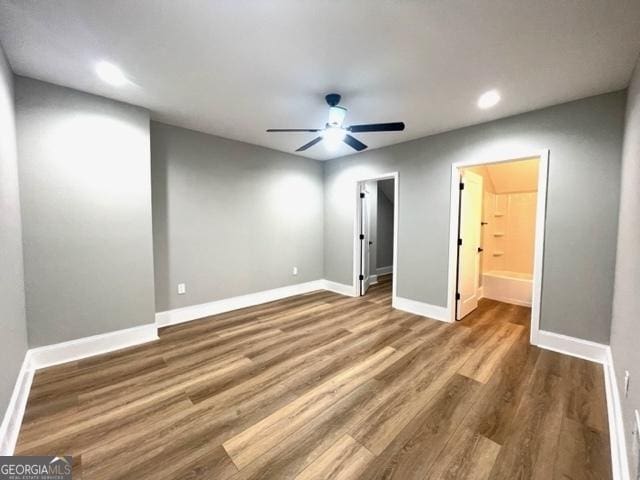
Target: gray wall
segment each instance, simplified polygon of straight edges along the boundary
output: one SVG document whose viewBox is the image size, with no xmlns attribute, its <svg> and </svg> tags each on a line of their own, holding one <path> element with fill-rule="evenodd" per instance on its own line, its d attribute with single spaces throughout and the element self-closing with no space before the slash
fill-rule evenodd
<svg viewBox="0 0 640 480">
<path fill-rule="evenodd" d="M 27 338 L 25 312 L 23 262 L 20 206 L 16 148 L 15 125 L 12 73 L 0 46 L 0 287 L 0 330 L 2 334 L 2 345 L 0 349 L 0 418 L 4 416 L 19 371 L 27 348 Z"/>
<path fill-rule="evenodd" d="M 388 267 L 393 265 L 393 235 L 394 207 L 393 203 L 394 183 L 393 179 L 378 181 L 377 210 L 377 258 L 376 263 L 378 268 Z"/>
<path fill-rule="evenodd" d="M 640 245 L 640 61 L 635 70 L 629 90 L 622 162 L 622 177 L 620 208 L 612 324 L 611 331 L 611 345 L 618 385 L 622 390 L 625 370 L 630 371 L 631 377 L 628 399 L 624 397 L 624 393 L 620 391 L 628 450 L 632 473 L 631 478 L 636 478 L 635 470 L 638 464 L 637 453 L 632 451 L 632 432 L 634 419 L 633 410 L 640 409 L 640 351 L 637 346 L 640 335 L 640 255 L 639 249 Z"/>
<path fill-rule="evenodd" d="M 23 223 L 24 261 L 29 344 L 35 347 L 154 322 L 153 251 L 152 247 L 149 114 L 140 108 L 30 79 L 16 77 L 16 96 L 20 189 Z"/>
<path fill-rule="evenodd" d="M 325 169 L 325 278 L 345 284 L 352 284 L 353 224 L 356 179 L 399 170 L 399 223 L 397 287 L 399 296 L 435 305 L 447 306 L 447 291 L 451 163 L 455 161 L 512 158 L 545 148 L 551 150 L 541 320 L 541 329 L 604 343 L 609 340 L 619 196 L 620 166 L 625 100 L 625 92 L 616 92 L 553 107 L 326 162 Z"/>
<path fill-rule="evenodd" d="M 152 122 L 151 133 L 152 149 L 154 243 L 157 312 L 322 278 L 323 184 L 322 165 L 316 161 L 172 126 Z M 187 294 L 177 295 L 177 283 L 186 283 Z M 300 270 L 298 276 L 291 275 L 294 265 Z"/>
</svg>

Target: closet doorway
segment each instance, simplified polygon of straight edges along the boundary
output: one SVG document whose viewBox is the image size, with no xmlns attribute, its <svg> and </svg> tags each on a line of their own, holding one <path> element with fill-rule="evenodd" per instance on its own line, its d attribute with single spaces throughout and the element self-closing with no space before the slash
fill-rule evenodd
<svg viewBox="0 0 640 480">
<path fill-rule="evenodd" d="M 369 294 L 378 298 L 380 302 L 392 302 L 396 295 L 398 204 L 398 174 L 395 172 L 357 181 L 356 196 L 357 206 L 356 210 L 354 244 L 354 283 L 358 297 Z"/>
</svg>

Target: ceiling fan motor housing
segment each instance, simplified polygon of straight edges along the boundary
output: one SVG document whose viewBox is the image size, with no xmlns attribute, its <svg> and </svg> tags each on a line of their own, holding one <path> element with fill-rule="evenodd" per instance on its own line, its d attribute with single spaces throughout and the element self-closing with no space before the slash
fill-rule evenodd
<svg viewBox="0 0 640 480">
<path fill-rule="evenodd" d="M 336 93 L 330 93 L 325 96 L 326 101 L 330 107 L 334 107 L 334 106 L 338 105 L 341 99 L 341 95 Z"/>
</svg>

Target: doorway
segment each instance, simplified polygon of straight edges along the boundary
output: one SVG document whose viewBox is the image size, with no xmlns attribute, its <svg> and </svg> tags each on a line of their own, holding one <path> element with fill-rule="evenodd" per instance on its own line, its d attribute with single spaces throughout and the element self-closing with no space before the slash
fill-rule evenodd
<svg viewBox="0 0 640 480">
<path fill-rule="evenodd" d="M 482 298 L 531 308 L 531 339 L 534 344 L 539 328 L 540 305 L 547 179 L 549 152 L 543 151 L 531 156 L 480 162 L 460 162 L 452 166 L 452 191 L 449 302 L 451 321 L 461 320 L 475 310 Z"/>
<path fill-rule="evenodd" d="M 393 304 L 396 294 L 397 260 L 398 190 L 398 176 L 396 172 L 360 180 L 356 184 L 357 203 L 355 223 L 354 260 L 354 281 L 357 296 L 366 296 L 382 303 L 389 301 Z"/>
</svg>

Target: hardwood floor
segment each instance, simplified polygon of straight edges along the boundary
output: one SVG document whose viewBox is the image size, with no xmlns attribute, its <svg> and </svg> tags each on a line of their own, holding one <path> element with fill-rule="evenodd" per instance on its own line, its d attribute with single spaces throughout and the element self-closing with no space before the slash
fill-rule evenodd
<svg viewBox="0 0 640 480">
<path fill-rule="evenodd" d="M 372 286 L 364 298 L 350 298 L 322 291 L 161 329 L 157 342 L 36 372 L 16 454 L 73 454 L 75 479 L 288 479 L 358 478 L 369 479 L 610 479 L 609 445 L 602 369 L 599 365 L 529 346 L 528 309 L 486 300 L 467 319 L 452 325 L 391 309 L 391 286 L 389 277 Z"/>
</svg>

